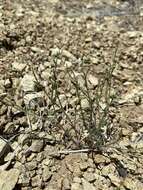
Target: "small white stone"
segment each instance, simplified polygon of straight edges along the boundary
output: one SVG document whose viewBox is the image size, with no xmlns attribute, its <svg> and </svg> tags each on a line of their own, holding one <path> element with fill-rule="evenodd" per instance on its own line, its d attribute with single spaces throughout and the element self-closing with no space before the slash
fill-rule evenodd
<svg viewBox="0 0 143 190">
<path fill-rule="evenodd" d="M 23 91 L 26 92 L 31 92 L 32 90 L 32 93 L 35 89 L 35 81 L 36 81 L 34 76 L 29 74 L 28 74 L 24 75 L 24 76 L 21 81 L 21 86 Z"/>
</svg>

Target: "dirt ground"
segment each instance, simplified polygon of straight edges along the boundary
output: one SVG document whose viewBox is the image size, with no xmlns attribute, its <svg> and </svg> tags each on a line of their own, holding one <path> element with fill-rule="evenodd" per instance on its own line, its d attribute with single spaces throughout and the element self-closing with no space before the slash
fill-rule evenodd
<svg viewBox="0 0 143 190">
<path fill-rule="evenodd" d="M 0 0 L 0 190 L 90 190 L 143 190 L 143 0 L 110 0 L 106 1 L 100 0 L 25 0 Z M 91 97 L 96 98 L 95 91 L 100 84 L 100 78 L 106 76 L 107 69 L 115 63 L 115 67 L 112 73 L 112 83 L 111 92 L 115 99 L 108 111 L 109 135 L 106 139 L 107 144 L 101 148 L 94 149 L 94 151 L 89 151 L 92 141 L 98 141 L 97 136 L 91 133 L 91 138 L 86 141 L 86 126 L 90 123 L 89 114 L 89 105 L 82 92 L 82 101 L 79 101 L 77 96 L 78 92 L 75 86 L 77 80 L 83 88 L 82 74 L 89 72 L 89 85 L 91 92 Z M 82 106 L 85 114 L 85 123 L 83 117 L 83 112 L 78 111 Z M 101 102 L 100 107 L 104 109 L 105 102 Z M 54 99 L 56 92 L 59 99 Z M 55 68 L 55 56 L 56 60 L 57 68 Z M 59 110 L 57 100 L 61 108 Z M 71 73 L 67 73 L 70 69 Z M 107 93 L 105 89 L 105 97 Z"/>
</svg>

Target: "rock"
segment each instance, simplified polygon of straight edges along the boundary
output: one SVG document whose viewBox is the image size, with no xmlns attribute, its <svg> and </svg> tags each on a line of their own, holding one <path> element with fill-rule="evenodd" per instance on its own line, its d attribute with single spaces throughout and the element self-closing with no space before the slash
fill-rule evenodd
<svg viewBox="0 0 143 190">
<path fill-rule="evenodd" d="M 129 38 L 135 38 L 140 36 L 138 35 L 142 34 L 138 31 L 128 31 L 127 34 Z"/>
<path fill-rule="evenodd" d="M 64 66 L 67 68 L 68 68 L 72 67 L 72 63 L 68 61 L 66 61 Z"/>
<path fill-rule="evenodd" d="M 41 107 L 43 104 L 43 99 L 44 95 L 43 92 L 36 92 L 38 93 L 34 93 L 26 94 L 24 97 L 24 101 L 25 105 L 29 106 L 33 108 L 37 105 L 39 105 Z"/>
<path fill-rule="evenodd" d="M 44 156 L 43 152 L 39 152 L 41 153 L 35 154 L 37 155 L 36 158 L 37 162 L 41 162 L 40 163 L 44 160 Z"/>
<path fill-rule="evenodd" d="M 54 164 L 53 160 L 49 157 L 47 156 L 46 155 L 46 159 L 44 159 L 42 163 L 43 167 L 45 166 L 43 165 L 48 166 L 53 166 Z"/>
<path fill-rule="evenodd" d="M 51 144 L 54 144 L 55 142 L 55 137 L 49 134 L 46 134 L 45 138 L 44 136 L 45 141 Z"/>
<path fill-rule="evenodd" d="M 13 122 L 10 122 L 6 124 L 4 131 L 4 133 L 9 134 L 11 134 L 15 132 L 15 131 L 19 126 L 14 124 Z"/>
<path fill-rule="evenodd" d="M 84 172 L 83 177 L 89 182 L 94 182 L 96 178 L 94 174 L 95 173 L 88 172 Z"/>
<path fill-rule="evenodd" d="M 86 44 L 87 43 L 92 42 L 92 37 L 89 37 L 85 39 Z"/>
<path fill-rule="evenodd" d="M 124 185 L 127 189 L 134 190 L 142 190 L 143 188 L 143 182 L 142 184 L 139 180 L 135 179 L 134 179 L 127 177 L 127 179 L 126 177 L 124 181 Z"/>
<path fill-rule="evenodd" d="M 34 76 L 29 74 L 25 74 L 21 81 L 21 87 L 24 92 L 34 92 L 35 90 L 35 83 L 36 81 Z"/>
<path fill-rule="evenodd" d="M 37 47 L 33 46 L 32 48 L 31 46 L 31 50 L 35 53 L 43 53 L 45 51 Z"/>
<path fill-rule="evenodd" d="M 5 88 L 11 88 L 12 86 L 12 81 L 10 79 L 6 79 L 4 84 Z"/>
<path fill-rule="evenodd" d="M 83 190 L 95 190 L 97 189 L 93 186 L 95 185 L 93 185 L 86 180 L 84 179 L 82 179 Z"/>
<path fill-rule="evenodd" d="M 94 157 L 94 162 L 98 164 L 101 163 L 109 163 L 110 161 L 108 158 L 102 155 L 98 154 L 97 153 Z"/>
<path fill-rule="evenodd" d="M 9 146 L 8 145 L 4 140 L 0 138 L 0 158 L 5 154 L 8 149 Z"/>
<path fill-rule="evenodd" d="M 68 179 L 69 178 L 65 178 L 63 181 L 63 189 L 66 190 L 70 190 L 71 188 L 70 187 L 70 183 Z"/>
<path fill-rule="evenodd" d="M 121 179 L 118 177 L 120 176 L 118 176 L 113 173 L 114 174 L 110 173 L 109 173 L 108 177 L 109 177 L 112 183 L 113 184 L 118 187 L 120 187 L 121 183 Z"/>
<path fill-rule="evenodd" d="M 26 65 L 26 64 L 15 62 L 12 63 L 12 68 L 17 71 L 21 72 L 25 69 Z"/>
<path fill-rule="evenodd" d="M 36 153 L 31 153 L 27 158 L 28 163 L 29 162 L 32 162 L 36 156 Z"/>
<path fill-rule="evenodd" d="M 108 176 L 111 181 L 114 185 L 118 187 L 119 185 L 120 187 L 120 184 L 121 180 L 116 172 L 116 169 L 113 164 L 109 164 L 109 165 L 103 167 L 102 171 L 101 171 L 103 176 Z"/>
<path fill-rule="evenodd" d="M 28 186 L 30 181 L 29 175 L 26 175 L 28 174 L 24 172 L 20 174 L 22 175 L 19 176 L 18 184 L 20 184 L 22 186 Z"/>
<path fill-rule="evenodd" d="M 109 165 L 103 167 L 102 170 L 102 175 L 107 176 L 111 173 L 113 173 L 117 170 L 116 169 L 113 164 L 109 164 Z"/>
<path fill-rule="evenodd" d="M 32 178 L 32 187 L 41 187 L 42 181 L 42 180 L 39 175 L 36 175 L 36 176 Z"/>
<path fill-rule="evenodd" d="M 73 180 L 74 183 L 77 183 L 81 184 L 81 178 L 79 177 L 74 177 Z"/>
<path fill-rule="evenodd" d="M 35 140 L 32 142 L 32 146 L 31 144 L 30 148 L 32 151 L 33 152 L 37 153 L 41 152 L 41 151 L 43 148 L 44 144 L 43 140 Z"/>
<path fill-rule="evenodd" d="M 89 166 L 90 165 L 86 162 L 82 162 L 81 164 L 80 162 L 80 167 L 81 171 L 85 171 Z"/>
<path fill-rule="evenodd" d="M 43 180 L 46 182 L 50 180 L 52 176 L 52 174 L 50 170 L 49 171 L 49 167 L 45 166 L 43 170 Z"/>
<path fill-rule="evenodd" d="M 7 106 L 6 105 L 2 105 L 1 107 L 0 105 L 0 116 L 4 115 L 7 111 Z"/>
<path fill-rule="evenodd" d="M 16 169 L 12 169 L 8 171 L 0 171 L 0 189 L 3 190 L 13 190 L 18 180 L 20 172 Z"/>
<path fill-rule="evenodd" d="M 73 54 L 66 50 L 62 50 L 64 51 L 61 51 L 63 56 L 69 59 L 76 60 L 76 58 Z"/>
<path fill-rule="evenodd" d="M 98 84 L 98 79 L 92 75 L 89 75 L 88 78 L 89 81 L 95 88 Z"/>
<path fill-rule="evenodd" d="M 58 48 L 51 48 L 50 51 L 51 51 L 51 55 L 54 56 L 59 56 L 57 55 L 61 54 L 61 50 Z"/>
<path fill-rule="evenodd" d="M 37 162 L 36 161 L 32 161 L 25 164 L 25 165 L 27 169 L 27 170 L 31 171 L 36 169 L 37 167 Z"/>
<path fill-rule="evenodd" d="M 28 141 L 29 143 L 30 136 L 31 135 L 27 133 L 25 134 L 20 134 L 18 138 L 18 143 L 22 145 L 22 146 L 26 144 Z"/>
<path fill-rule="evenodd" d="M 86 99 L 81 99 L 81 105 L 83 109 L 88 109 L 89 107 L 89 101 Z"/>
<path fill-rule="evenodd" d="M 104 176 L 98 175 L 95 177 L 97 178 L 95 182 L 94 181 L 94 186 L 95 186 L 97 190 L 105 189 L 109 189 L 109 186 L 111 186 L 111 183 L 109 179 L 107 178 L 102 177 Z"/>
<path fill-rule="evenodd" d="M 71 190 L 83 190 L 82 186 L 80 185 L 82 184 L 76 183 L 72 183 L 71 186 Z"/>
<path fill-rule="evenodd" d="M 0 100 L 4 100 L 4 99 L 7 95 L 7 93 L 3 93 L 4 88 L 3 90 L 2 87 L 0 89 Z M 1 86 L 1 82 L 0 85 Z"/>
<path fill-rule="evenodd" d="M 140 9 L 140 16 L 143 17 L 143 6 L 141 6 Z"/>
</svg>

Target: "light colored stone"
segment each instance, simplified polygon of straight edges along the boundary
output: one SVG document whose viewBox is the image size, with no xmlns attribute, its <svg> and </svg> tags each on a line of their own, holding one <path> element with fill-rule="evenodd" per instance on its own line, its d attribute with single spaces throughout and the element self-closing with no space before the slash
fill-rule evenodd
<svg viewBox="0 0 143 190">
<path fill-rule="evenodd" d="M 68 61 L 67 62 L 66 60 L 65 65 L 66 68 L 70 68 L 72 65 L 72 63 Z"/>
<path fill-rule="evenodd" d="M 58 48 L 51 48 L 50 51 L 51 51 L 51 55 L 54 56 L 59 56 L 57 55 L 61 54 L 61 50 Z"/>
<path fill-rule="evenodd" d="M 34 107 L 35 105 L 39 105 L 39 106 L 43 104 L 43 96 L 44 96 L 43 92 L 36 92 L 38 93 L 34 93 L 26 94 L 24 97 L 24 101 L 25 105 L 28 105 Z"/>
<path fill-rule="evenodd" d="M 0 171 L 0 189 L 3 190 L 13 190 L 18 180 L 20 172 L 16 169 L 12 169 L 8 171 Z"/>
<path fill-rule="evenodd" d="M 79 183 L 80 185 L 81 182 L 81 178 L 79 177 L 74 177 L 73 180 L 74 183 Z"/>
<path fill-rule="evenodd" d="M 43 170 L 43 179 L 45 182 L 50 180 L 52 176 L 52 174 L 50 170 L 49 171 L 49 167 L 45 166 Z"/>
<path fill-rule="evenodd" d="M 91 75 L 89 75 L 88 78 L 89 81 L 94 87 L 98 85 L 98 80 L 95 76 Z"/>
<path fill-rule="evenodd" d="M 2 105 L 2 107 L 0 107 L 0 116 L 5 114 L 7 111 L 7 106 L 6 105 Z"/>
<path fill-rule="evenodd" d="M 36 176 L 32 178 L 32 187 L 40 187 L 41 185 L 42 180 L 39 175 L 36 175 Z"/>
<path fill-rule="evenodd" d="M 96 190 L 96 189 L 93 184 L 90 183 L 86 180 L 82 178 L 82 180 L 83 190 Z"/>
<path fill-rule="evenodd" d="M 106 157 L 102 155 L 98 154 L 97 153 L 94 157 L 94 162 L 98 164 L 101 163 L 107 163 L 111 161 Z"/>
<path fill-rule="evenodd" d="M 70 59 L 76 60 L 75 56 L 73 54 L 66 50 L 63 50 L 62 53 L 63 56 Z"/>
<path fill-rule="evenodd" d="M 12 68 L 17 71 L 21 71 L 20 72 L 24 70 L 26 66 L 26 64 L 21 63 L 17 62 L 13 62 L 12 64 Z"/>
<path fill-rule="evenodd" d="M 32 48 L 31 46 L 31 50 L 36 53 L 43 53 L 45 51 L 43 50 L 38 47 L 33 46 Z"/>
<path fill-rule="evenodd" d="M 82 186 L 78 183 L 72 183 L 71 188 L 71 190 L 83 190 Z"/>
<path fill-rule="evenodd" d="M 88 172 L 84 172 L 83 176 L 88 182 L 92 182 L 95 181 L 96 177 L 95 177 L 94 173 Z"/>
<path fill-rule="evenodd" d="M 31 171 L 36 169 L 37 167 L 37 162 L 36 161 L 32 161 L 25 164 L 25 165 L 27 169 L 27 170 Z"/>
<path fill-rule="evenodd" d="M 24 76 L 21 81 L 21 86 L 23 91 L 26 92 L 34 92 L 35 90 L 35 81 L 36 81 L 33 75 L 27 74 L 25 75 Z"/>
<path fill-rule="evenodd" d="M 117 170 L 116 169 L 113 164 L 109 164 L 109 165 L 103 167 L 102 171 L 102 175 L 107 176 L 111 173 L 113 173 Z"/>
<path fill-rule="evenodd" d="M 139 180 L 135 179 L 134 179 L 127 177 L 124 181 L 124 186 L 129 189 L 132 190 L 142 190 L 143 188 L 143 182 L 142 184 Z"/>
<path fill-rule="evenodd" d="M 113 173 L 114 174 L 110 173 L 109 173 L 108 177 L 109 177 L 111 181 L 115 186 L 119 187 L 121 183 L 121 179 L 118 177 L 120 176 L 118 176 Z"/>
<path fill-rule="evenodd" d="M 43 160 L 42 165 L 45 166 L 43 165 L 48 166 L 52 166 L 53 165 L 53 161 L 54 160 L 50 159 L 50 157 L 46 156 L 46 159 Z"/>
<path fill-rule="evenodd" d="M 29 148 L 33 151 L 31 152 L 39 153 L 42 149 L 44 145 L 43 140 L 34 140 L 32 143 L 31 147 Z"/>
<path fill-rule="evenodd" d="M 86 99 L 82 99 L 81 101 L 81 105 L 83 109 L 88 109 L 89 107 L 89 101 Z"/>
<path fill-rule="evenodd" d="M 89 166 L 88 162 L 82 162 L 81 161 L 80 166 L 81 171 L 85 171 Z"/>
<path fill-rule="evenodd" d="M 5 88 L 11 88 L 12 86 L 12 81 L 10 79 L 6 79 L 4 84 Z"/>
<path fill-rule="evenodd" d="M 71 189 L 70 186 L 70 182 L 68 178 L 65 178 L 63 181 L 63 189 L 66 190 L 70 190 Z"/>
<path fill-rule="evenodd" d="M 96 188 L 96 190 L 107 189 L 109 189 L 109 187 L 111 184 L 110 179 L 104 177 L 100 175 L 96 176 L 97 179 L 96 180 L 94 183 L 94 184 Z"/>
</svg>

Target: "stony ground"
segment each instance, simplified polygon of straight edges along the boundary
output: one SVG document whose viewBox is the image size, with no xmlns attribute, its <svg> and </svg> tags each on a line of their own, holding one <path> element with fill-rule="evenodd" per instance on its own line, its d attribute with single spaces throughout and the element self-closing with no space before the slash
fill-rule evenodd
<svg viewBox="0 0 143 190">
<path fill-rule="evenodd" d="M 112 0 L 108 1 L 92 0 L 71 1 L 59 0 L 20 0 L 1 0 L 0 3 L 0 190 L 71 190 L 143 190 L 143 106 L 142 102 L 143 96 L 143 11 L 143 4 L 142 0 L 135 1 L 131 0 Z M 88 81 L 91 92 L 91 96 L 96 97 L 95 92 L 100 84 L 100 78 L 104 76 L 107 68 L 116 62 L 115 68 L 112 74 L 112 93 L 115 97 L 115 101 L 111 106 L 109 110 L 109 118 L 111 127 L 109 131 L 109 136 L 113 139 L 107 138 L 107 145 L 93 151 L 81 152 L 90 148 L 89 141 L 85 141 L 86 131 L 83 127 L 84 121 L 79 116 L 81 105 L 88 118 L 89 103 L 83 94 L 80 103 L 76 94 L 75 81 L 78 81 L 82 88 L 85 84 L 81 74 L 89 72 Z M 53 98 L 58 91 L 58 100 Z M 101 107 L 105 106 L 101 99 Z M 96 141 L 93 134 L 91 137 Z"/>
</svg>

